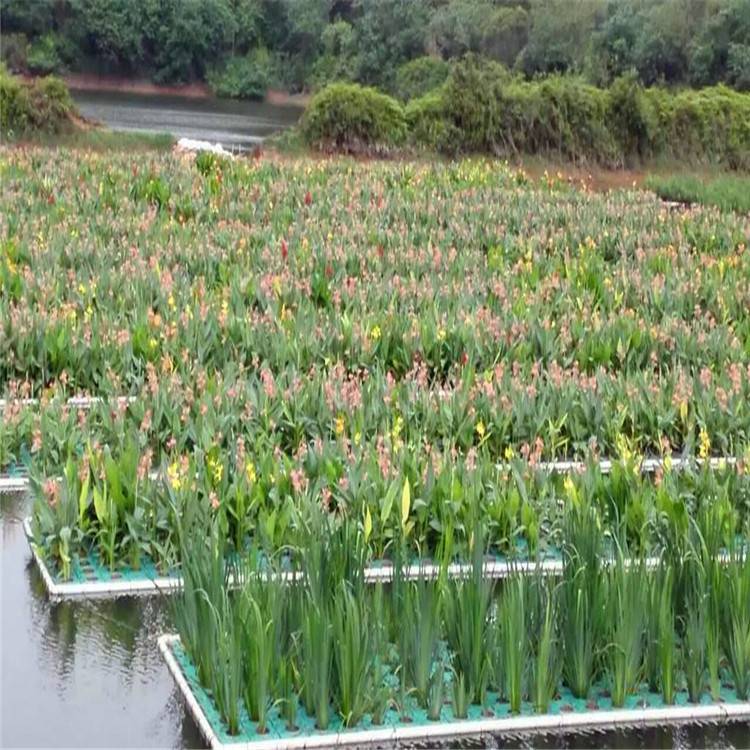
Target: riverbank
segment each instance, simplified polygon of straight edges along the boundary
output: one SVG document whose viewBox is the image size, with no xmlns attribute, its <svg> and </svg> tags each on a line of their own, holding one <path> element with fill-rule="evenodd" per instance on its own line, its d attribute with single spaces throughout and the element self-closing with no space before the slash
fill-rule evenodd
<svg viewBox="0 0 750 750">
<path fill-rule="evenodd" d="M 216 98 L 210 87 L 204 83 L 198 83 L 171 85 L 156 84 L 147 79 L 133 79 L 122 76 L 86 74 L 69 74 L 60 76 L 71 90 L 108 93 L 125 93 L 141 95 L 180 97 L 192 99 L 207 100 Z M 295 106 L 304 107 L 310 99 L 310 94 L 293 94 L 280 90 L 269 90 L 263 102 L 279 106 Z"/>
</svg>

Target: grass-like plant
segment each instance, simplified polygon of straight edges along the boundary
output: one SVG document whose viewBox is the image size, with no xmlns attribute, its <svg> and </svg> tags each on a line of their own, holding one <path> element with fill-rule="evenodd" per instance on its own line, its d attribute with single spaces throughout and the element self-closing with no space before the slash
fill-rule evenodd
<svg viewBox="0 0 750 750">
<path fill-rule="evenodd" d="M 743 548 L 732 550 L 731 559 L 725 571 L 723 610 L 725 614 L 725 646 L 728 666 L 738 697 L 746 701 L 750 696 L 750 554 Z"/>
<path fill-rule="evenodd" d="M 527 615 L 527 589 L 525 579 L 520 575 L 509 580 L 504 587 L 497 619 L 499 631 L 504 696 L 509 703 L 512 712 L 519 713 L 526 691 L 526 676 L 529 659 L 529 619 Z"/>
<path fill-rule="evenodd" d="M 262 609 L 257 599 L 248 591 L 243 591 L 238 608 L 240 619 L 243 624 L 243 638 L 245 649 L 241 662 L 244 668 L 244 704 L 251 719 L 257 723 L 257 731 L 262 734 L 267 731 L 268 714 L 272 706 L 272 699 L 274 655 L 277 647 L 276 638 L 276 629 L 278 625 L 267 608 Z"/>
<path fill-rule="evenodd" d="M 372 705 L 373 692 L 380 687 L 373 684 L 373 677 L 375 673 L 372 631 L 373 626 L 369 621 L 366 596 L 355 596 L 348 583 L 342 582 L 334 594 L 332 609 L 332 619 L 334 643 L 334 679 L 333 688 L 334 700 L 345 726 L 355 726 Z"/>
<path fill-rule="evenodd" d="M 661 692 L 664 702 L 669 705 L 674 703 L 677 662 L 677 635 L 675 629 L 675 618 L 673 596 L 673 574 L 671 568 L 665 568 L 657 572 L 653 579 L 654 585 L 658 588 L 658 592 L 655 596 L 656 602 L 656 609 L 655 613 L 657 640 L 656 646 Z"/>
<path fill-rule="evenodd" d="M 563 671 L 567 683 L 576 697 L 585 698 L 593 681 L 602 638 L 605 594 L 603 587 L 603 578 L 600 573 L 600 561 L 602 537 L 596 508 L 588 503 L 575 499 L 565 518 L 566 538 L 561 594 L 563 615 L 562 628 L 562 638 L 564 646 Z"/>
<path fill-rule="evenodd" d="M 645 570 L 643 562 L 626 562 L 624 551 L 617 545 L 615 556 L 607 570 L 607 598 L 606 619 L 607 644 L 604 656 L 604 662 L 608 676 L 613 706 L 622 707 L 625 703 L 626 697 L 635 690 L 640 682 L 643 668 L 643 645 L 647 599 L 644 586 Z"/>
<path fill-rule="evenodd" d="M 424 708 L 428 708 L 431 676 L 438 653 L 439 640 L 442 629 L 442 621 L 441 600 L 442 586 L 438 586 L 433 582 L 422 579 L 404 585 L 405 606 L 403 611 L 406 618 L 400 625 L 404 632 L 404 637 L 401 642 L 405 648 L 401 655 L 402 662 L 410 680 L 415 687 L 415 694 L 420 705 Z"/>
<path fill-rule="evenodd" d="M 456 671 L 463 679 L 463 686 L 467 692 L 470 701 L 483 704 L 489 676 L 490 658 L 487 648 L 490 627 L 489 618 L 494 584 L 482 575 L 482 547 L 480 541 L 476 541 L 471 572 L 467 578 L 449 581 L 446 585 L 444 597 L 444 617 L 446 638 L 455 656 Z"/>
<path fill-rule="evenodd" d="M 562 645 L 558 634 L 559 602 L 559 586 L 540 577 L 530 587 L 532 606 L 532 646 L 531 673 L 529 679 L 529 691 L 535 710 L 540 713 L 546 713 L 558 690 L 562 664 L 560 649 Z"/>
</svg>

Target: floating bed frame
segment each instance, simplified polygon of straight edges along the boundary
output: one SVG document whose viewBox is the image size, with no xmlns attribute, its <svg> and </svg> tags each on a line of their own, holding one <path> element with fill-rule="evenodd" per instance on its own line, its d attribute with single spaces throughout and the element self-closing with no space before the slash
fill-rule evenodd
<svg viewBox="0 0 750 750">
<path fill-rule="evenodd" d="M 156 576 L 130 571 L 124 576 L 117 573 L 107 580 L 67 581 L 57 581 L 46 562 L 39 554 L 32 540 L 31 519 L 26 517 L 23 526 L 35 562 L 40 571 L 49 597 L 54 601 L 66 599 L 87 599 L 116 598 L 120 596 L 142 596 L 171 593 L 182 589 L 182 579 L 178 574 L 167 576 Z M 561 575 L 563 571 L 563 562 L 561 558 L 551 556 L 540 560 L 495 558 L 484 559 L 482 569 L 484 578 L 496 580 L 519 574 Z M 443 566 L 429 561 L 413 563 L 403 568 L 403 576 L 405 580 L 435 579 L 444 571 Z M 374 561 L 364 569 L 364 580 L 369 583 L 388 582 L 393 579 L 393 565 L 388 561 Z M 451 563 L 444 570 L 449 578 L 466 578 L 473 572 L 473 563 Z M 303 571 L 289 571 L 281 573 L 283 581 L 292 581 L 303 577 Z M 648 557 L 643 561 L 647 569 L 655 569 L 660 563 L 659 557 Z M 725 552 L 720 559 L 725 563 L 730 557 Z M 234 586 L 234 581 L 230 576 L 229 585 Z"/>
<path fill-rule="evenodd" d="M 594 729 L 606 729 L 688 724 L 693 723 L 725 723 L 750 719 L 750 702 L 728 702 L 681 705 L 588 710 L 544 714 L 497 716 L 425 723 L 405 723 L 385 725 L 380 727 L 323 732 L 316 730 L 306 734 L 302 731 L 289 736 L 256 735 L 258 739 L 247 740 L 240 736 L 235 740 L 224 735 L 223 739 L 208 717 L 175 654 L 174 647 L 179 645 L 179 635 L 163 635 L 158 640 L 159 648 L 194 720 L 208 745 L 215 750 L 294 750 L 304 748 L 335 747 L 409 741 L 424 741 L 463 737 L 479 737 L 490 734 L 525 734 L 571 732 Z"/>
</svg>

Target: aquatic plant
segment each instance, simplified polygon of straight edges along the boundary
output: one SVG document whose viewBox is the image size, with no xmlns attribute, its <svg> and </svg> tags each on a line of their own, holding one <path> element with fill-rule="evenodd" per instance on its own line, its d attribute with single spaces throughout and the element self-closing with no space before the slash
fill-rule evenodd
<svg viewBox="0 0 750 750">
<path fill-rule="evenodd" d="M 624 705 L 627 696 L 635 691 L 640 682 L 643 668 L 643 646 L 647 600 L 644 585 L 646 579 L 644 562 L 628 559 L 619 544 L 616 548 L 614 559 L 607 569 L 606 646 L 604 661 L 609 679 L 613 707 L 620 707 Z"/>
<path fill-rule="evenodd" d="M 508 701 L 512 712 L 519 713 L 526 690 L 525 678 L 529 659 L 528 638 L 527 595 L 525 582 L 521 576 L 507 581 L 498 616 L 499 635 L 501 642 L 501 658 L 504 696 Z"/>
</svg>

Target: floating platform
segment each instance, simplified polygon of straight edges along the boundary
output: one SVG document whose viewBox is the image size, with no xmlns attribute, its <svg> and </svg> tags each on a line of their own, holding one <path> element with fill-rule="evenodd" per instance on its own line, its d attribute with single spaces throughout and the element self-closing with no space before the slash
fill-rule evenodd
<svg viewBox="0 0 750 750">
<path fill-rule="evenodd" d="M 423 711 L 413 710 L 410 722 L 401 721 L 397 712 L 389 710 L 380 726 L 374 726 L 368 717 L 356 728 L 343 728 L 338 720 L 332 720 L 329 731 L 316 730 L 312 719 L 299 709 L 297 731 L 288 731 L 277 710 L 271 711 L 266 733 L 260 735 L 242 708 L 240 735 L 230 736 L 211 697 L 198 683 L 194 666 L 183 650 L 178 635 L 164 635 L 158 641 L 159 647 L 186 703 L 189 712 L 209 746 L 215 750 L 294 750 L 305 748 L 356 746 L 478 737 L 490 735 L 553 733 L 698 723 L 724 723 L 750 720 L 750 702 L 739 700 L 732 689 L 722 688 L 721 702 L 711 702 L 707 693 L 699 704 L 688 704 L 686 692 L 678 692 L 674 705 L 665 705 L 659 695 L 643 690 L 627 699 L 626 707 L 615 709 L 607 698 L 579 700 L 567 694 L 552 702 L 549 714 L 535 714 L 528 705 L 520 714 L 511 714 L 507 703 L 502 703 L 492 694 L 485 710 L 473 704 L 466 719 L 455 719 L 449 706 L 443 706 L 440 721 L 429 721 Z"/>
<path fill-rule="evenodd" d="M 168 575 L 161 574 L 151 560 L 145 556 L 138 571 L 126 565 L 120 565 L 113 573 L 101 562 L 96 549 L 71 562 L 72 580 L 63 580 L 39 553 L 33 541 L 30 518 L 26 518 L 23 526 L 34 560 L 40 571 L 48 594 L 51 600 L 116 598 L 122 596 L 141 596 L 170 593 L 181 589 L 183 584 L 178 570 L 171 570 Z M 515 558 L 485 555 L 482 565 L 483 578 L 498 580 L 519 574 L 526 575 L 538 574 L 549 576 L 561 575 L 563 571 L 563 559 L 559 550 L 550 550 L 538 559 L 530 559 L 521 555 Z M 445 574 L 450 578 L 467 578 L 474 572 L 473 564 L 457 562 L 444 566 L 429 560 L 417 560 L 402 569 L 402 577 L 407 580 L 431 580 Z M 394 565 L 389 560 L 375 560 L 364 569 L 364 580 L 369 583 L 388 582 L 394 579 Z M 278 574 L 285 581 L 299 580 L 305 573 L 289 569 Z M 658 568 L 660 557 L 648 557 L 643 560 L 646 569 Z M 729 561 L 729 554 L 723 553 L 720 558 L 723 563 Z M 230 573 L 229 585 L 234 587 L 235 583 Z M 627 566 L 633 564 L 630 560 L 625 560 Z M 607 564 L 608 559 L 604 558 L 602 563 Z"/>
</svg>

